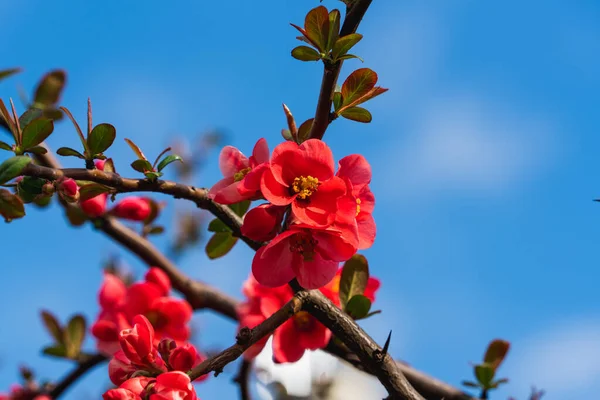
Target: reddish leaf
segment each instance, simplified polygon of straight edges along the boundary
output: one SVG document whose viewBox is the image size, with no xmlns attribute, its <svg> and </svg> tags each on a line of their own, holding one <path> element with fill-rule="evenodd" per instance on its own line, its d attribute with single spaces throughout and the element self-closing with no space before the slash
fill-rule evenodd
<svg viewBox="0 0 600 400">
<path fill-rule="evenodd" d="M 84 136 L 82 131 L 80 127 L 70 111 L 65 107 L 60 107 L 60 110 L 62 110 L 72 122 L 77 132 L 84 149 L 84 155 L 89 155 L 89 150 L 86 139 Z"/>
<path fill-rule="evenodd" d="M 484 357 L 484 362 L 492 366 L 495 371 L 503 361 L 506 356 L 508 352 L 511 344 L 507 341 L 496 339 L 491 342 L 488 347 Z"/>
<path fill-rule="evenodd" d="M 59 101 L 61 94 L 66 82 L 66 73 L 61 70 L 53 70 L 42 77 L 42 78 L 34 94 L 34 103 L 47 107 L 55 104 Z"/>
<path fill-rule="evenodd" d="M 332 57 L 335 61 L 341 56 L 346 55 L 346 53 L 364 37 L 361 34 L 355 33 L 338 38 L 333 47 L 332 53 Z"/>
<path fill-rule="evenodd" d="M 294 24 L 290 24 L 299 31 L 303 36 L 297 37 L 297 39 L 304 42 L 312 45 L 316 48 L 319 49 L 319 44 L 308 37 L 308 34 L 305 29 L 302 28 Z"/>
<path fill-rule="evenodd" d="M 340 27 L 340 20 L 341 18 L 339 10 L 335 9 L 329 13 L 329 29 L 327 45 L 327 51 L 331 50 L 339 37 Z"/>
<path fill-rule="evenodd" d="M 126 138 L 124 139 L 137 156 L 139 159 L 143 160 L 147 160 L 145 156 L 141 150 L 134 142 L 129 139 Z"/>
<path fill-rule="evenodd" d="M 313 124 L 314 118 L 312 118 L 302 123 L 298 129 L 298 143 L 301 143 L 305 141 L 309 138 L 309 134 Z"/>
<path fill-rule="evenodd" d="M 344 99 L 344 106 L 350 105 L 356 100 L 360 99 L 372 90 L 377 82 L 378 78 L 375 72 L 368 68 L 362 68 L 352 72 L 345 81 L 342 87 L 341 92 Z"/>
<path fill-rule="evenodd" d="M 21 68 L 11 68 L 13 69 L 0 70 L 0 80 L 1 80 L 10 76 L 14 74 L 18 73 L 22 71 Z"/>
<path fill-rule="evenodd" d="M 17 196 L 5 189 L 0 189 L 0 215 L 5 218 L 5 222 L 10 222 L 14 219 L 21 218 L 25 216 L 25 212 L 24 205 L 23 201 Z"/>
<path fill-rule="evenodd" d="M 329 14 L 326 7 L 322 6 L 318 6 L 310 11 L 306 16 L 304 29 L 305 29 L 307 36 L 312 42 L 316 43 L 319 51 L 324 52 L 328 50 L 327 47 L 330 25 L 329 20 Z"/>
</svg>

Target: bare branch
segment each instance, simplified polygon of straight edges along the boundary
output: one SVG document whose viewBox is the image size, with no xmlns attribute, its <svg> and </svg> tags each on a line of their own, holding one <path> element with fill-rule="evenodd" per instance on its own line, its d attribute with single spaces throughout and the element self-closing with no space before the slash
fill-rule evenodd
<svg viewBox="0 0 600 400">
<path fill-rule="evenodd" d="M 252 368 L 252 362 L 244 359 L 241 363 L 238 374 L 234 380 L 238 384 L 240 391 L 240 400 L 251 400 L 251 396 L 249 388 L 249 381 Z"/>
</svg>

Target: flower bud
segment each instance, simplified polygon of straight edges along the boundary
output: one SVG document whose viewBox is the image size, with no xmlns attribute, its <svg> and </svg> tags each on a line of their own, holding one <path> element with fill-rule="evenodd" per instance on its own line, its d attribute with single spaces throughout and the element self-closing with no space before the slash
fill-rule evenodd
<svg viewBox="0 0 600 400">
<path fill-rule="evenodd" d="M 79 188 L 74 180 L 70 178 L 66 178 L 59 181 L 57 189 L 59 194 L 65 201 L 70 202 L 74 202 L 78 201 L 79 197 Z"/>
<path fill-rule="evenodd" d="M 103 171 L 106 160 L 97 160 L 94 162 L 96 169 Z"/>
<path fill-rule="evenodd" d="M 174 349 L 171 353 L 168 359 L 171 366 L 173 370 L 187 372 L 200 362 L 200 357 L 195 347 L 191 343 L 187 343 Z"/>
<path fill-rule="evenodd" d="M 148 199 L 135 196 L 131 196 L 123 199 L 115 205 L 111 211 L 112 214 L 118 218 L 140 222 L 145 220 L 151 214 L 151 207 Z"/>
<path fill-rule="evenodd" d="M 174 340 L 167 338 L 163 338 L 159 343 L 157 347 L 158 347 L 158 351 L 160 355 L 163 360 L 169 360 L 170 355 L 171 353 L 177 346 L 176 342 Z"/>
<path fill-rule="evenodd" d="M 144 365 L 151 364 L 154 360 L 153 353 L 154 329 L 146 317 L 142 315 L 137 315 L 133 318 L 134 324 L 133 328 L 121 331 L 119 335 L 119 343 L 123 352 L 132 363 L 138 365 Z"/>
<path fill-rule="evenodd" d="M 169 278 L 163 270 L 152 266 L 146 274 L 145 277 L 146 282 L 149 282 L 157 285 L 161 290 L 163 296 L 167 296 L 171 288 L 171 283 Z"/>
<path fill-rule="evenodd" d="M 55 188 L 53 183 L 50 182 L 46 182 L 42 187 L 42 193 L 46 195 L 51 195 L 55 192 Z"/>
<path fill-rule="evenodd" d="M 276 206 L 269 204 L 264 204 L 251 209 L 245 216 L 241 230 L 243 235 L 251 239 L 258 241 L 268 241 L 274 238 L 279 231 L 285 211 L 285 207 Z"/>
<path fill-rule="evenodd" d="M 102 194 L 84 201 L 80 201 L 80 207 L 83 212 L 88 216 L 92 218 L 96 218 L 102 216 L 106 211 L 106 203 L 108 195 L 106 193 L 102 193 Z"/>
</svg>

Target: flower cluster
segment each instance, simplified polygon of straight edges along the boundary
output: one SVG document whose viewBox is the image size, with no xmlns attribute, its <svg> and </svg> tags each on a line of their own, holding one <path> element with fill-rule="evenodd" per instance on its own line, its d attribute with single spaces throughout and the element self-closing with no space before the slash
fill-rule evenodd
<svg viewBox="0 0 600 400">
<path fill-rule="evenodd" d="M 119 335 L 123 330 L 132 328 L 134 318 L 138 315 L 144 315 L 151 323 L 156 332 L 153 336 L 157 344 L 163 338 L 173 339 L 177 344 L 181 344 L 189 339 L 190 331 L 188 324 L 192 315 L 192 308 L 187 301 L 170 297 L 171 284 L 169 279 L 163 271 L 157 268 L 152 268 L 146 273 L 144 281 L 135 283 L 128 287 L 120 278 L 113 274 L 106 272 L 98 297 L 101 310 L 91 329 L 92 333 L 98 340 L 97 345 L 99 350 L 108 355 L 113 355 L 119 348 Z"/>
<path fill-rule="evenodd" d="M 269 287 L 278 287 L 295 278 L 304 288 L 313 289 L 322 287 L 331 281 L 338 269 L 339 263 L 347 260 L 355 254 L 358 249 L 365 249 L 373 245 L 376 229 L 372 214 L 375 199 L 369 188 L 371 169 L 365 158 L 359 155 L 351 155 L 341 159 L 336 173 L 333 155 L 329 147 L 322 140 L 310 139 L 300 144 L 289 141 L 277 145 L 269 160 L 267 142 L 261 138 L 255 145 L 252 156 L 248 159 L 236 148 L 227 145 L 220 154 L 220 168 L 225 178 L 212 187 L 209 194 L 215 201 L 224 204 L 232 204 L 244 200 L 265 199 L 269 202 L 256 207 L 245 214 L 242 232 L 245 236 L 260 242 L 271 241 L 256 252 L 252 265 L 253 275 L 260 284 Z"/>
<path fill-rule="evenodd" d="M 149 198 L 134 196 L 128 196 L 116 203 L 108 213 L 118 218 L 132 221 L 141 222 L 145 220 L 150 216 L 152 210 Z M 105 215 L 107 212 L 108 193 L 102 193 L 94 197 L 84 200 L 79 203 L 81 209 L 88 217 L 95 218 Z M 95 165 L 98 170 L 104 170 L 105 160 L 96 160 Z M 74 194 L 68 191 L 72 198 L 79 198 Z"/>
<path fill-rule="evenodd" d="M 147 318 L 142 315 L 136 315 L 133 327 L 119 332 L 119 340 L 120 350 L 115 354 L 109 364 L 109 376 L 111 380 L 118 388 L 107 391 L 102 397 L 106 400 L 164 399 L 196 400 L 197 396 L 189 378 L 186 372 L 202 362 L 203 358 L 197 351 L 194 346 L 188 343 L 177 345 L 172 339 L 163 339 L 156 345 L 155 331 Z"/>
<path fill-rule="evenodd" d="M 332 332 L 319 322 L 306 311 L 299 311 L 273 332 L 273 350 L 274 360 L 281 363 L 296 362 L 301 358 L 306 350 L 315 350 L 325 348 L 332 336 Z M 287 303 L 293 296 L 293 291 L 287 284 L 275 288 L 262 285 L 251 276 L 244 284 L 243 291 L 248 300 L 238 307 L 239 327 L 246 327 L 253 328 L 264 321 Z M 342 269 L 339 269 L 334 279 L 327 285 L 320 289 L 323 294 L 339 307 L 340 303 L 339 292 L 339 283 Z M 244 355 L 245 359 L 252 359 L 261 352 L 269 338 L 265 337 L 245 351 Z M 380 283 L 376 278 L 370 277 L 364 295 L 373 302 Z"/>
</svg>

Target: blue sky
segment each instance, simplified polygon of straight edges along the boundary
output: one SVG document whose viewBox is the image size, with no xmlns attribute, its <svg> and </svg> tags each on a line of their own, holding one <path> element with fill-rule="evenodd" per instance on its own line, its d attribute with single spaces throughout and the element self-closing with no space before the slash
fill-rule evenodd
<svg viewBox="0 0 600 400">
<path fill-rule="evenodd" d="M 366 36 L 355 50 L 390 91 L 368 105 L 375 119 L 368 125 L 336 120 L 325 137 L 338 159 L 350 153 L 363 153 L 372 164 L 378 238 L 367 254 L 373 273 L 384 281 L 377 304 L 384 312 L 363 325 L 381 343 L 392 328 L 391 353 L 454 385 L 471 376 L 469 362 L 479 360 L 488 341 L 500 336 L 514 345 L 501 373 L 512 381 L 492 398 L 525 397 L 531 384 L 548 389 L 547 400 L 592 398 L 600 389 L 600 307 L 597 294 L 600 206 L 591 200 L 600 196 L 597 176 L 600 75 L 600 7 L 593 1 L 476 2 L 464 0 L 422 2 L 375 0 L 359 31 Z M 165 7 L 163 2 L 49 2 L 33 1 L 0 2 L 0 22 L 3 28 L 2 67 L 22 66 L 25 72 L 0 84 L 2 99 L 17 98 L 17 84 L 30 92 L 38 78 L 52 67 L 66 68 L 70 79 L 62 102 L 83 122 L 87 96 L 93 99 L 95 121 L 115 124 L 119 137 L 131 137 L 149 154 L 157 154 L 174 134 L 191 137 L 215 126 L 227 130 L 229 142 L 248 154 L 257 138 L 266 137 L 272 147 L 281 140 L 279 132 L 285 123 L 280 104 L 285 101 L 299 121 L 313 116 L 322 67 L 293 60 L 288 53 L 297 43 L 289 22 L 299 23 L 316 1 L 245 2 L 241 1 L 205 2 L 181 1 Z M 49 341 L 37 317 L 39 308 L 50 308 L 63 318 L 82 311 L 92 320 L 97 310 L 95 294 L 101 279 L 100 261 L 110 254 L 121 254 L 132 269 L 141 273 L 145 267 L 91 228 L 69 229 L 58 207 L 43 211 L 28 209 L 28 218 L 1 226 L 4 274 L 0 287 L 5 306 L 0 309 L 0 389 L 16 381 L 16 366 L 26 361 L 44 378 L 57 378 L 70 364 L 41 357 L 38 349 Z M 179 263 L 191 276 L 219 285 L 238 297 L 240 283 L 249 272 L 252 252 L 240 246 L 218 262 L 209 262 L 198 247 Z M 202 346 L 216 348 L 232 343 L 234 325 L 204 312 L 197 317 Z M 202 399 L 231 398 L 233 369 L 199 388 Z M 99 370 L 72 390 L 66 399 L 96 395 L 108 381 Z M 61 122 L 48 143 L 53 147 L 78 144 L 73 127 Z M 124 175 L 132 154 L 120 139 L 109 152 Z M 219 178 L 215 153 L 196 184 L 208 187 Z M 346 63 L 342 76 L 363 65 L 353 61 Z M 341 7 L 342 2 L 327 0 L 326 7 Z M 168 223 L 172 214 L 161 217 Z"/>
</svg>

